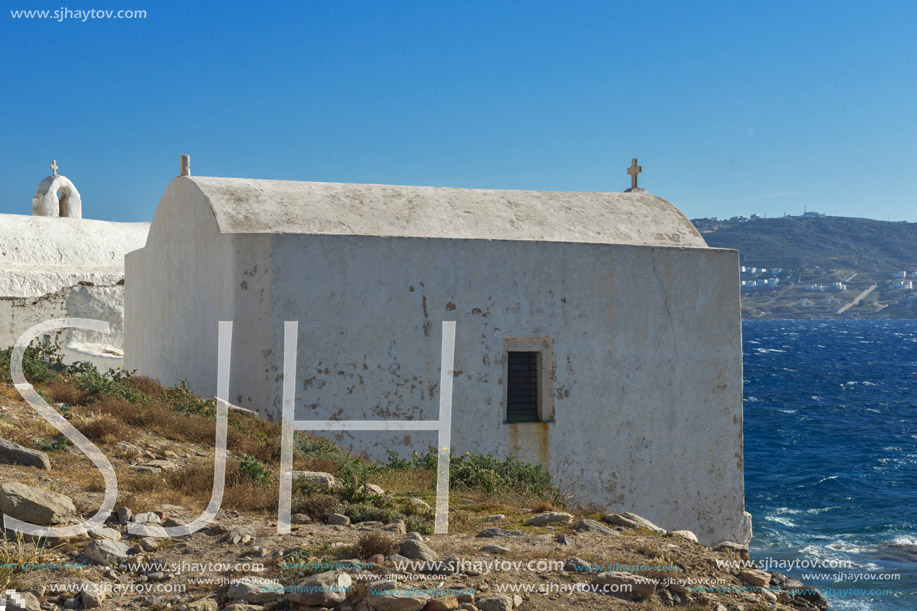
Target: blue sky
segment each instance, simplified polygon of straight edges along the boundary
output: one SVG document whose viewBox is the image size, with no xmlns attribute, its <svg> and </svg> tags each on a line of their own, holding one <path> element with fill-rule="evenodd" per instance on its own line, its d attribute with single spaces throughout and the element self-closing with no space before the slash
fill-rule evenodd
<svg viewBox="0 0 917 611">
<path fill-rule="evenodd" d="M 90 0 L 79 4 L 9 0 L 0 19 L 0 212 L 31 214 L 31 196 L 53 157 L 81 191 L 85 217 L 118 220 L 149 220 L 166 185 L 178 171 L 179 153 L 191 153 L 193 174 L 281 179 L 524 189 L 621 191 L 630 185 L 625 169 L 633 156 L 644 166 L 640 185 L 678 205 L 689 217 L 797 213 L 805 207 L 835 214 L 917 222 L 917 38 L 913 34 L 917 4 L 902 2 L 722 2 L 346 2 L 342 1 L 254 3 Z M 7 9 L 61 9 L 146 9 L 146 20 L 14 20 Z"/>
</svg>

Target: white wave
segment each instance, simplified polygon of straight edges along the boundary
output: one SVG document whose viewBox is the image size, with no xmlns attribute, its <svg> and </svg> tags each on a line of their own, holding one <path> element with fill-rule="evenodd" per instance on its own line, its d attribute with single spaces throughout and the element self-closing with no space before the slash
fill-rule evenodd
<svg viewBox="0 0 917 611">
<path fill-rule="evenodd" d="M 778 516 L 765 516 L 765 520 L 773 522 L 789 527 L 796 527 L 796 524 L 790 520 L 790 519 Z"/>
</svg>

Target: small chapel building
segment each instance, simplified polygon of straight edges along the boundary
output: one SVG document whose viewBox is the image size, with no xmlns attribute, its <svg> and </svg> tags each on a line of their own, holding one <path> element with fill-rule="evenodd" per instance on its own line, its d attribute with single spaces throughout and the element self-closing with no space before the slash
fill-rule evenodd
<svg viewBox="0 0 917 611">
<path fill-rule="evenodd" d="M 487 452 L 543 465 L 575 500 L 611 511 L 632 511 L 667 529 L 689 529 L 708 545 L 724 540 L 746 543 L 751 535 L 750 516 L 744 512 L 742 362 L 737 251 L 710 248 L 689 220 L 667 201 L 636 187 L 636 161 L 631 190 L 622 193 L 546 192 L 301 182 L 189 176 L 187 169 L 170 183 L 158 205 L 145 247 L 126 256 L 125 366 L 172 385 L 184 381 L 205 397 L 215 394 L 218 321 L 234 321 L 229 401 L 278 421 L 281 412 L 284 321 L 298 321 L 296 420 L 431 419 L 437 418 L 442 321 L 455 321 L 452 452 Z M 344 446 L 377 459 L 426 451 L 437 439 L 430 431 L 325 432 Z"/>
<path fill-rule="evenodd" d="M 103 221 L 82 218 L 82 199 L 73 181 L 59 174 L 56 160 L 49 165 L 53 173 L 41 181 L 32 199 L 32 214 L 0 214 L 0 350 L 10 347 L 25 333 L 36 325 L 60 318 L 86 318 L 109 322 L 109 333 L 71 329 L 51 329 L 37 337 L 38 341 L 59 345 L 61 354 L 66 362 L 85 361 L 104 369 L 123 366 L 124 255 L 144 245 L 150 224 Z"/>
</svg>

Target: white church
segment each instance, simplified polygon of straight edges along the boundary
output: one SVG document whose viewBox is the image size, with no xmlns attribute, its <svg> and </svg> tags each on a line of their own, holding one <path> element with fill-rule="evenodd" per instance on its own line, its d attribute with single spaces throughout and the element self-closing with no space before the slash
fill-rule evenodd
<svg viewBox="0 0 917 611">
<path fill-rule="evenodd" d="M 296 420 L 428 420 L 437 418 L 442 321 L 455 321 L 452 450 L 512 455 L 548 468 L 559 485 L 581 502 L 639 514 L 667 529 L 692 529 L 705 544 L 726 540 L 748 542 L 751 516 L 744 512 L 742 362 L 737 251 L 709 248 L 693 225 L 669 202 L 636 187 L 636 159 L 630 171 L 633 187 L 624 193 L 536 192 L 191 177 L 186 164 L 162 195 L 144 246 L 126 255 L 125 366 L 172 385 L 185 380 L 202 396 L 216 393 L 217 321 L 234 320 L 230 401 L 270 418 L 280 419 L 284 321 L 298 321 Z M 343 445 L 379 459 L 392 448 L 405 455 L 437 444 L 432 432 L 327 433 Z"/>
<path fill-rule="evenodd" d="M 52 174 L 40 182 L 32 201 L 32 214 L 0 214 L 0 348 L 10 347 L 25 332 L 36 324 L 57 318 L 76 317 L 103 320 L 110 324 L 110 334 L 76 330 L 58 330 L 40 339 L 46 343 L 60 343 L 62 353 L 68 361 L 89 361 L 104 369 L 123 365 L 124 254 L 144 246 L 150 224 L 109 222 L 82 218 L 82 203 L 80 194 L 73 182 L 58 173 L 57 161 L 51 163 Z"/>
</svg>

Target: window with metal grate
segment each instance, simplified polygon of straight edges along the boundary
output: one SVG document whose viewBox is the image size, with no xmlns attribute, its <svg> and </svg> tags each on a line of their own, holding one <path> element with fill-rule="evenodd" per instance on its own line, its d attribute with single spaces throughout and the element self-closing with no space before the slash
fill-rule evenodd
<svg viewBox="0 0 917 611">
<path fill-rule="evenodd" d="M 508 422 L 539 422 L 538 411 L 539 389 L 539 375 L 540 369 L 538 352 L 521 352 L 511 351 L 506 354 L 508 358 L 507 403 L 507 413 L 506 418 Z"/>
</svg>

